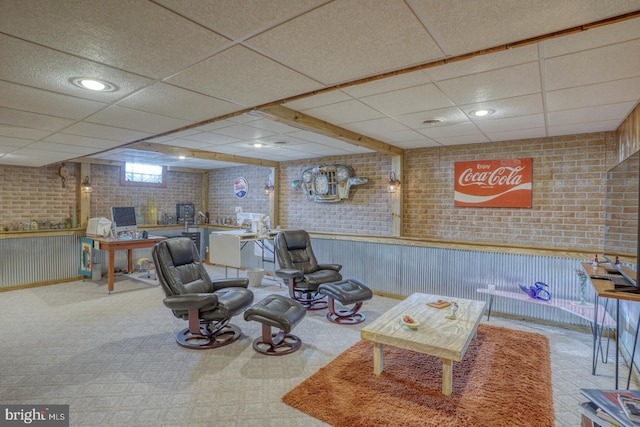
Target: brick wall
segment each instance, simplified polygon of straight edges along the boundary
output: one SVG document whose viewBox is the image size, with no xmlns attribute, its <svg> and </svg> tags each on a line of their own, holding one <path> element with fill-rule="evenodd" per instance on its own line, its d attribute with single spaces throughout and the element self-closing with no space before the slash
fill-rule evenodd
<svg viewBox="0 0 640 427">
<path fill-rule="evenodd" d="M 127 185 L 120 185 L 120 167 L 104 165 L 91 165 L 91 181 L 92 187 L 90 217 L 103 216 L 111 219 L 110 207 L 115 206 L 135 206 L 138 224 L 146 224 L 152 221 L 149 214 L 155 202 L 157 212 L 156 220 L 164 214 L 176 216 L 176 203 L 194 203 L 195 212 L 202 210 L 201 201 L 201 175 L 192 173 L 169 171 L 166 175 L 166 188 L 151 188 L 143 186 Z"/>
<path fill-rule="evenodd" d="M 415 237 L 454 240 L 576 248 L 602 248 L 605 185 L 607 165 L 613 154 L 611 148 L 612 133 L 596 133 L 519 141 L 411 150 L 405 155 L 404 216 L 405 235 Z M 510 158 L 533 158 L 533 205 L 532 209 L 453 207 L 453 179 L 454 161 L 505 159 Z"/>
<path fill-rule="evenodd" d="M 391 231 L 391 194 L 386 191 L 391 163 L 390 156 L 378 154 L 343 156 L 282 163 L 280 170 L 280 189 L 279 193 L 280 225 L 284 228 L 299 228 L 316 231 L 382 235 L 389 235 Z M 344 164 L 353 168 L 355 176 L 369 178 L 368 183 L 351 187 L 349 199 L 336 203 L 319 203 L 307 200 L 305 196 L 300 190 L 292 189 L 291 184 L 294 180 L 299 180 L 304 170 L 317 165 L 331 165 L 333 164 Z"/>
<path fill-rule="evenodd" d="M 211 170 L 209 174 L 209 202 L 208 211 L 210 214 L 210 221 L 214 223 L 222 218 L 235 219 L 236 217 L 235 207 L 240 207 L 244 213 L 263 213 L 268 214 L 269 208 L 269 196 L 264 193 L 264 186 L 271 173 L 271 168 L 254 166 L 238 166 L 222 169 Z M 234 181 L 241 176 L 248 181 L 248 191 L 246 196 L 241 199 L 237 198 L 234 193 Z"/>
<path fill-rule="evenodd" d="M 63 224 L 68 217 L 73 217 L 78 208 L 76 198 L 79 179 L 79 164 L 68 163 L 69 176 L 66 188 L 62 188 L 61 179 L 58 174 L 59 164 L 38 168 L 17 167 L 0 165 L 0 222 L 2 228 L 35 219 L 39 222 L 49 221 Z M 135 206 L 139 224 L 147 223 L 148 208 L 155 201 L 158 213 L 176 214 L 176 203 L 194 203 L 196 211 L 201 210 L 201 175 L 182 172 L 167 172 L 167 188 L 152 188 L 120 185 L 120 170 L 119 166 L 91 165 L 91 180 L 92 187 L 90 217 L 102 216 L 111 218 L 110 206 Z"/>
<path fill-rule="evenodd" d="M 62 180 L 58 173 L 60 164 L 39 168 L 8 166 L 0 165 L 0 230 L 7 228 L 15 230 L 19 223 L 23 224 L 34 220 L 42 222 L 64 223 L 68 217 L 72 217 L 76 207 L 76 191 L 77 181 L 73 166 L 69 166 L 69 176 L 66 183 L 66 188 L 62 188 Z"/>
<path fill-rule="evenodd" d="M 486 144 L 407 150 L 402 185 L 404 201 L 403 235 L 407 237 L 591 249 L 602 247 L 605 180 L 606 170 L 613 164 L 612 133 L 589 134 Z M 382 235 L 391 233 L 391 195 L 386 190 L 392 158 L 381 154 L 363 154 L 281 163 L 279 196 L 280 226 L 287 228 L 302 228 L 312 231 Z M 235 206 L 241 206 L 244 212 L 268 212 L 268 199 L 262 190 L 270 168 L 242 166 L 210 171 L 209 175 L 210 195 L 207 210 L 200 207 L 201 175 L 183 172 L 169 172 L 167 189 L 119 186 L 119 167 L 94 164 L 91 169 L 91 180 L 94 190 L 91 196 L 91 216 L 110 216 L 109 208 L 114 205 L 133 205 L 144 211 L 154 197 L 158 213 L 175 214 L 176 202 L 193 202 L 197 210 L 209 211 L 213 222 L 220 217 L 235 217 Z M 453 206 L 453 165 L 455 161 L 510 158 L 533 157 L 533 209 L 462 208 Z M 0 223 L 11 223 L 30 219 L 64 221 L 76 208 L 77 165 L 69 163 L 70 175 L 67 189 L 62 189 L 57 166 L 34 168 L 0 166 Z M 298 179 L 305 168 L 320 164 L 345 164 L 353 167 L 356 175 L 369 178 L 368 184 L 352 187 L 349 199 L 339 203 L 317 203 L 307 200 L 300 191 L 291 188 L 291 181 Z M 245 199 L 237 199 L 233 193 L 233 181 L 241 176 L 249 180 L 249 193 Z"/>
</svg>

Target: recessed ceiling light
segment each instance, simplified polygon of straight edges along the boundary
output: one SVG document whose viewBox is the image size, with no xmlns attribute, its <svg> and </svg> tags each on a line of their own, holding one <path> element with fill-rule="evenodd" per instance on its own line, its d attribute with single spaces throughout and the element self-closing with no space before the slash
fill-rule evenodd
<svg viewBox="0 0 640 427">
<path fill-rule="evenodd" d="M 496 111 L 489 109 L 478 109 L 480 110 L 475 110 L 470 112 L 469 114 L 473 116 L 480 117 L 481 117 L 493 114 Z"/>
<path fill-rule="evenodd" d="M 180 160 L 185 160 L 186 158 L 186 157 L 182 155 L 178 157 Z"/>
<path fill-rule="evenodd" d="M 96 79 L 83 77 L 69 79 L 71 83 L 80 88 L 93 91 L 108 92 L 116 91 L 117 87 L 113 84 L 110 83 L 103 80 Z"/>
<path fill-rule="evenodd" d="M 263 144 L 261 143 L 254 143 L 251 145 L 255 148 L 259 148 L 263 147 Z"/>
</svg>

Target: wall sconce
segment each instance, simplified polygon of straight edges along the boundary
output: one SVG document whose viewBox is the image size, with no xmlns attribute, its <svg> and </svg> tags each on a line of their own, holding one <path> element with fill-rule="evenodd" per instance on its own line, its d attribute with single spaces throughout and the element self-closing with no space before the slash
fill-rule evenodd
<svg viewBox="0 0 640 427">
<path fill-rule="evenodd" d="M 82 192 L 89 193 L 93 190 L 91 185 L 89 181 L 89 177 L 87 176 L 86 175 L 82 183 L 81 184 L 81 188 Z"/>
<path fill-rule="evenodd" d="M 398 191 L 401 185 L 401 183 L 397 178 L 394 172 L 390 172 L 390 178 L 388 184 L 387 190 L 391 193 L 394 193 Z"/>
<path fill-rule="evenodd" d="M 264 192 L 266 195 L 271 194 L 274 190 L 274 185 L 272 185 L 268 179 L 265 181 Z"/>
</svg>

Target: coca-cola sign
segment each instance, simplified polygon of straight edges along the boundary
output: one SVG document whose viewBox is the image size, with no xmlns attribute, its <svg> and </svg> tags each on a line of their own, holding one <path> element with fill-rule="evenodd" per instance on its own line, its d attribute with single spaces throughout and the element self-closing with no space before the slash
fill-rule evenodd
<svg viewBox="0 0 640 427">
<path fill-rule="evenodd" d="M 454 206 L 494 207 L 521 207 L 528 208 L 532 207 L 532 158 L 522 159 L 484 160 L 459 162 L 455 162 Z"/>
</svg>

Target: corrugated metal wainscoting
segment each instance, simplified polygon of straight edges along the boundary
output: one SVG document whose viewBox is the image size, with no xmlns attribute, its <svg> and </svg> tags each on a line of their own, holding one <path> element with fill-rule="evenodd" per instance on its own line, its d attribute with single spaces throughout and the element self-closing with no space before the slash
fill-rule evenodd
<svg viewBox="0 0 640 427">
<path fill-rule="evenodd" d="M 44 282 L 59 280 L 77 276 L 80 259 L 80 241 L 78 235 L 57 235 L 59 236 L 7 239 L 0 239 L 0 287 L 6 287 L 24 284 Z"/>
<path fill-rule="evenodd" d="M 526 255 L 399 245 L 313 238 L 312 244 L 318 263 L 338 263 L 343 265 L 342 277 L 352 277 L 362 281 L 377 291 L 404 296 L 417 292 L 469 299 L 485 299 L 486 295 L 477 293 L 477 288 L 485 288 L 490 284 L 495 284 L 498 290 L 521 292 L 518 284 L 531 285 L 539 281 L 548 284 L 553 297 L 579 301 L 580 287 L 576 270 L 581 268 L 581 260 L 559 257 Z M 492 311 L 574 325 L 588 325 L 588 322 L 557 308 L 541 306 L 504 298 L 495 298 Z M 593 302 L 593 290 L 588 288 L 587 300 Z"/>
</svg>

